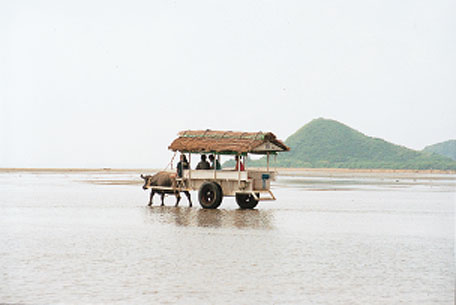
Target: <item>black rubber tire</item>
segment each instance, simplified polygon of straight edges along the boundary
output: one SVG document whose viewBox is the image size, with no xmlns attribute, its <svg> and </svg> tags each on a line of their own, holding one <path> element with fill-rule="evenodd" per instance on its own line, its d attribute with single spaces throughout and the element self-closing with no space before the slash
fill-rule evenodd
<svg viewBox="0 0 456 305">
<path fill-rule="evenodd" d="M 256 207 L 258 203 L 258 199 L 257 201 L 251 194 L 236 194 L 236 201 L 240 208 L 243 209 L 252 209 Z M 255 194 L 258 196 L 259 198 L 259 194 Z"/>
<path fill-rule="evenodd" d="M 223 192 L 221 186 L 217 183 L 214 182 L 214 184 L 218 187 L 220 194 L 220 199 L 219 206 L 222 202 L 223 200 Z"/>
<path fill-rule="evenodd" d="M 222 191 L 220 186 L 216 183 L 212 182 L 206 182 L 200 187 L 198 195 L 199 202 L 202 207 L 202 208 L 209 209 L 215 209 L 219 207 L 222 201 L 223 197 Z"/>
</svg>

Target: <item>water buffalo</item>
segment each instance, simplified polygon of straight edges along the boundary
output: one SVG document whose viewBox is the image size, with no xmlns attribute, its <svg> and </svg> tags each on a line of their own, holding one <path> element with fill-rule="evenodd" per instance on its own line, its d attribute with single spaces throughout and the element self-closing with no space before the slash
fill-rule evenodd
<svg viewBox="0 0 456 305">
<path fill-rule="evenodd" d="M 144 179 L 145 183 L 142 188 L 145 190 L 150 187 L 155 186 L 172 187 L 176 187 L 176 174 L 168 172 L 161 171 L 153 175 L 141 175 L 141 178 Z M 148 206 L 151 206 L 153 203 L 153 197 L 155 193 L 161 194 L 161 205 L 164 206 L 164 200 L 165 194 L 174 194 L 177 200 L 175 206 L 178 206 L 179 202 L 181 198 L 179 191 L 169 190 L 156 190 L 152 189 Z M 190 208 L 192 204 L 190 193 L 187 191 L 183 191 L 188 199 Z"/>
</svg>

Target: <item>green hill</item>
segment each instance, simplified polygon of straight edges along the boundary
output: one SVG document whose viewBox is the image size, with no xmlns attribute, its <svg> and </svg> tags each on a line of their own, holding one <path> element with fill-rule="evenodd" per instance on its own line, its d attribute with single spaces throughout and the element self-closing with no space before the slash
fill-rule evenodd
<svg viewBox="0 0 456 305">
<path fill-rule="evenodd" d="M 274 166 L 281 167 L 331 168 L 413 169 L 449 169 L 456 170 L 456 161 L 432 153 L 416 151 L 405 147 L 393 144 L 381 139 L 367 136 L 337 121 L 320 118 L 312 121 L 304 126 L 288 138 L 285 143 L 291 147 L 291 151 L 279 154 Z M 249 166 L 265 166 L 265 158 L 255 161 L 248 161 Z M 233 166 L 228 163 L 224 166 Z"/>
<path fill-rule="evenodd" d="M 423 150 L 423 151 L 428 152 L 432 152 L 440 155 L 445 156 L 454 160 L 456 160 L 456 140 L 452 139 L 454 140 L 450 140 L 432 145 L 426 146 Z"/>
</svg>

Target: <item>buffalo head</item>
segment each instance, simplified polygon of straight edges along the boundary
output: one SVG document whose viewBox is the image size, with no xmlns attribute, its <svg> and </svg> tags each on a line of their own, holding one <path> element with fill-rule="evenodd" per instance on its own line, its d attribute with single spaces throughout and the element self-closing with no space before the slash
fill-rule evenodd
<svg viewBox="0 0 456 305">
<path fill-rule="evenodd" d="M 151 175 L 147 175 L 145 176 L 141 174 L 140 177 L 145 180 L 143 181 L 145 182 L 142 188 L 145 190 L 147 190 L 150 185 L 150 181 L 152 176 Z"/>
</svg>

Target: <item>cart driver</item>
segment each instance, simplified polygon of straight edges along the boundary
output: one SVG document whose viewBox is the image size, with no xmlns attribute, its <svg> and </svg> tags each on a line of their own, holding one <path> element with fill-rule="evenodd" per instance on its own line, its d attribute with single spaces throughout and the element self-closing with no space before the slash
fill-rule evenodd
<svg viewBox="0 0 456 305">
<path fill-rule="evenodd" d="M 183 154 L 180 155 L 180 160 L 177 165 L 176 167 L 177 171 L 177 174 L 179 178 L 182 178 L 183 174 L 183 170 L 185 169 L 189 169 L 189 164 L 185 155 Z"/>
</svg>

